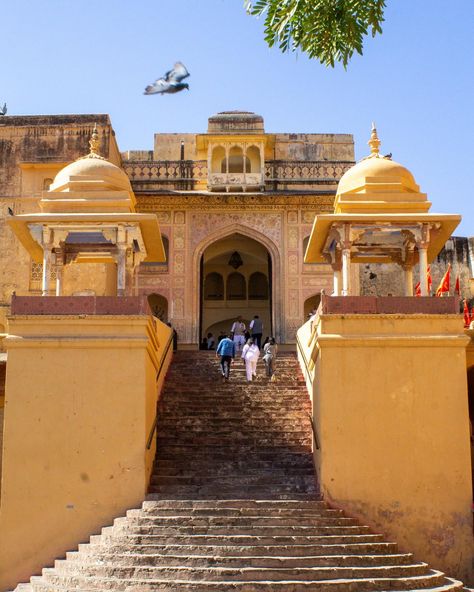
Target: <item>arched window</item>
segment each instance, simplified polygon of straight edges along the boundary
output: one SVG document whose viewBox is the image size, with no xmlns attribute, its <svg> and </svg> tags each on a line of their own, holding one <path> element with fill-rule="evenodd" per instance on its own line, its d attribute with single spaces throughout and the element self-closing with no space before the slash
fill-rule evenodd
<svg viewBox="0 0 474 592">
<path fill-rule="evenodd" d="M 44 191 L 48 191 L 50 187 L 50 186 L 53 182 L 53 179 L 49 178 L 45 178 L 44 180 L 43 178 L 43 189 Z"/>
<path fill-rule="evenodd" d="M 212 272 L 207 275 L 205 279 L 204 290 L 204 298 L 207 300 L 223 300 L 224 296 L 224 283 L 222 275 L 216 272 Z"/>
<path fill-rule="evenodd" d="M 260 173 L 261 169 L 261 164 L 260 151 L 258 147 L 254 146 L 250 146 L 247 150 L 246 155 L 247 155 L 247 159 L 250 163 L 247 172 L 256 173 Z"/>
<path fill-rule="evenodd" d="M 226 291 L 228 300 L 246 300 L 246 282 L 245 277 L 241 274 L 237 272 L 232 272 L 227 278 L 227 289 Z"/>
<path fill-rule="evenodd" d="M 244 173 L 244 163 L 243 152 L 242 147 L 234 146 L 229 150 L 228 171 L 230 173 Z M 246 156 L 245 163 L 245 172 L 250 172 L 251 168 L 250 161 Z M 224 170 L 221 172 L 225 172 L 225 168 Z M 225 165 L 225 161 L 223 164 Z"/>
<path fill-rule="evenodd" d="M 256 272 L 252 273 L 249 279 L 249 299 L 258 300 L 267 300 L 269 291 L 267 277 L 262 272 Z"/>
<path fill-rule="evenodd" d="M 225 172 L 225 151 L 222 146 L 218 146 L 213 149 L 212 153 L 211 168 L 211 172 L 216 173 Z"/>
</svg>

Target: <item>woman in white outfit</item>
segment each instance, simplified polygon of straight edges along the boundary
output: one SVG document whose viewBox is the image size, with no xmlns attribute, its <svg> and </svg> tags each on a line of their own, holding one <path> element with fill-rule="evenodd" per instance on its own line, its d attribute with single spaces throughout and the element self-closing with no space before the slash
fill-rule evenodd
<svg viewBox="0 0 474 592">
<path fill-rule="evenodd" d="M 254 343 L 253 339 L 249 338 L 247 342 L 243 348 L 242 353 L 242 359 L 244 359 L 246 368 L 246 373 L 247 381 L 252 381 L 252 378 L 256 376 L 257 363 L 260 353 L 258 346 Z"/>
</svg>

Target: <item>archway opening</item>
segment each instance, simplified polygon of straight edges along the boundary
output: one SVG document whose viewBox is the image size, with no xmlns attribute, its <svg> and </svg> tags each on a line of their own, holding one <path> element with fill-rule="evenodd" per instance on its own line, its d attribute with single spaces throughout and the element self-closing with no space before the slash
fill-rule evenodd
<svg viewBox="0 0 474 592">
<path fill-rule="evenodd" d="M 312 296 L 305 300 L 304 305 L 304 322 L 318 309 L 320 303 L 321 297 L 320 293 Z"/>
<path fill-rule="evenodd" d="M 238 233 L 234 233 L 226 237 L 218 240 L 207 247 L 201 258 L 200 292 L 201 296 L 200 311 L 200 331 L 199 340 L 211 332 L 217 340 L 220 334 L 229 332 L 233 323 L 237 317 L 241 315 L 247 327 L 256 314 L 264 323 L 264 336 L 272 334 L 271 294 L 272 276 L 271 257 L 266 247 L 258 241 Z"/>
<path fill-rule="evenodd" d="M 168 300 L 163 296 L 159 294 L 153 293 L 147 296 L 147 298 L 149 305 L 153 315 L 165 323 L 168 322 Z"/>
</svg>

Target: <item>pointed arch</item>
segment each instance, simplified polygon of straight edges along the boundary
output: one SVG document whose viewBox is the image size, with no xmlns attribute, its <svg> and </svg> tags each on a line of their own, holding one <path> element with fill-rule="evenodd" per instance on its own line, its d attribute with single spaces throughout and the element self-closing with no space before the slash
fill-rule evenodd
<svg viewBox="0 0 474 592">
<path fill-rule="evenodd" d="M 252 239 L 263 245 L 268 251 L 271 263 L 272 274 L 271 281 L 271 297 L 272 303 L 271 312 L 273 332 L 278 342 L 284 341 L 282 317 L 284 312 L 283 308 L 284 304 L 281 297 L 282 292 L 281 285 L 281 259 L 279 249 L 269 237 L 257 230 L 239 223 L 232 223 L 214 231 L 197 244 L 194 250 L 192 267 L 193 271 L 192 281 L 193 285 L 192 322 L 192 338 L 194 343 L 199 344 L 200 310 L 201 289 L 200 282 L 200 263 L 205 250 L 213 243 L 234 234 L 238 234 Z"/>
</svg>

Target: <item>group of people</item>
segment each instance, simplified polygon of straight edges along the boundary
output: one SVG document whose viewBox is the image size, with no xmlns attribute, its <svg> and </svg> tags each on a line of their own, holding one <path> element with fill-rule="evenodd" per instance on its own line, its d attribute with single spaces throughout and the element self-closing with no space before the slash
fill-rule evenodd
<svg viewBox="0 0 474 592">
<path fill-rule="evenodd" d="M 241 353 L 241 357 L 245 364 L 247 381 L 250 382 L 257 377 L 257 363 L 260 356 L 262 346 L 263 324 L 258 315 L 255 315 L 249 326 L 251 333 L 247 331 L 246 326 L 241 317 L 239 316 L 232 326 L 230 334 L 219 341 L 216 352 L 216 356 L 220 358 L 221 371 L 224 381 L 229 379 L 231 364 L 237 353 Z M 278 348 L 275 339 L 273 337 L 267 338 L 263 346 L 263 359 L 265 363 L 267 376 L 271 379 L 274 375 L 275 361 Z"/>
</svg>

